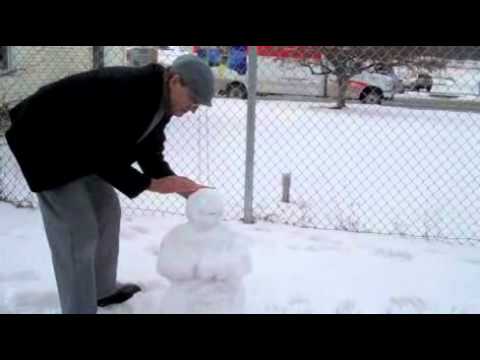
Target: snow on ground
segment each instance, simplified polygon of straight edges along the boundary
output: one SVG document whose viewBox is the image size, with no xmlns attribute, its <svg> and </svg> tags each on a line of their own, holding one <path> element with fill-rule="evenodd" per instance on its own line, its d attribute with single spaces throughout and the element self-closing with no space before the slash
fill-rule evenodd
<svg viewBox="0 0 480 360">
<path fill-rule="evenodd" d="M 457 102 L 452 102 L 452 107 L 459 106 L 458 101 L 473 102 L 480 102 L 480 96 L 476 95 L 469 95 L 463 94 L 456 92 L 447 92 L 449 91 L 442 92 L 432 91 L 431 93 L 425 92 L 406 92 L 402 94 L 396 94 L 394 99 L 403 99 L 401 100 L 410 99 L 426 99 L 443 101 L 448 100 L 454 100 Z M 385 104 L 388 106 L 388 103 Z"/>
<path fill-rule="evenodd" d="M 257 117 L 254 210 L 258 219 L 344 230 L 407 233 L 427 236 L 453 236 L 478 237 L 480 226 L 476 205 L 480 197 L 478 186 L 480 163 L 477 145 L 480 141 L 479 114 L 355 105 L 341 111 L 331 110 L 324 104 L 260 101 L 257 105 Z M 254 270 L 247 280 L 247 312 L 252 313 L 480 313 L 480 248 L 455 246 L 420 239 L 311 230 L 261 222 L 250 227 L 232 220 L 229 225 L 246 236 L 252 253 Z M 166 155 L 177 172 L 218 188 L 224 194 L 228 219 L 240 219 L 243 202 L 246 102 L 237 100 L 216 99 L 214 108 L 180 120 L 176 119 L 169 125 Z M 49 253 L 38 210 L 19 209 L 0 202 L 0 313 L 58 313 L 55 283 Z M 169 283 L 155 273 L 155 252 L 168 229 L 186 220 L 181 217 L 142 214 L 146 209 L 183 214 L 183 200 L 178 197 L 161 197 L 146 193 L 132 202 L 122 198 L 122 204 L 129 209 L 122 225 L 119 279 L 123 281 L 139 281 L 146 290 L 129 303 L 102 313 L 155 313 Z M 0 178 L 6 198 L 18 191 L 30 198 L 9 153 L 3 151 Z M 285 173 L 292 173 L 292 200 L 297 207 L 279 205 L 281 176 Z"/>
<path fill-rule="evenodd" d="M 244 236 L 252 254 L 253 272 L 246 278 L 247 300 L 247 312 L 253 314 L 342 313 L 394 314 L 443 313 L 480 313 L 480 248 L 452 246 L 420 239 L 311 230 L 274 224 L 260 223 L 249 226 L 233 221 L 227 224 Z M 38 210 L 18 209 L 11 205 L 0 202 L 0 313 L 58 313 L 59 309 L 49 251 Z M 169 284 L 155 272 L 156 252 L 164 234 L 175 225 L 186 221 L 183 217 L 161 216 L 125 216 L 122 224 L 119 281 L 138 281 L 145 290 L 129 302 L 107 310 L 101 310 L 100 314 L 155 314 Z"/>
</svg>

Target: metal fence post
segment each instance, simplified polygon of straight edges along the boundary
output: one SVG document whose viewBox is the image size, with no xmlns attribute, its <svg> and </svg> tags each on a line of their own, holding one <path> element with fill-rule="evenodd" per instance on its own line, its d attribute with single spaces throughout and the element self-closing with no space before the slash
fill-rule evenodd
<svg viewBox="0 0 480 360">
<path fill-rule="evenodd" d="M 254 177 L 254 166 L 255 144 L 256 99 L 257 87 L 257 53 L 256 46 L 249 46 L 248 57 L 248 93 L 247 116 L 246 156 L 245 183 L 244 206 L 244 217 L 243 221 L 247 224 L 253 224 L 255 220 L 253 213 L 253 199 Z"/>
<path fill-rule="evenodd" d="M 93 46 L 93 67 L 94 69 L 103 68 L 104 66 L 104 46 Z"/>
</svg>

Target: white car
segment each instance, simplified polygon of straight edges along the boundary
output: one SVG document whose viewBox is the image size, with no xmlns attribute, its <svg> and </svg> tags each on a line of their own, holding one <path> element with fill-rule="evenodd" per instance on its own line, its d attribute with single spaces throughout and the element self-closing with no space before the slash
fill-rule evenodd
<svg viewBox="0 0 480 360">
<path fill-rule="evenodd" d="M 338 84 L 334 75 L 314 75 L 309 68 L 302 66 L 295 61 L 290 62 L 286 61 L 280 62 L 268 57 L 258 57 L 258 63 L 257 90 L 258 94 L 273 95 L 293 95 L 298 96 L 335 97 L 338 93 Z M 384 75 L 365 72 L 352 78 L 347 89 L 347 98 L 359 100 L 363 103 L 381 104 L 383 99 L 391 99 L 394 95 L 394 81 L 389 77 Z M 240 98 L 244 99 L 248 98 L 247 88 L 248 74 L 241 75 L 230 69 L 221 66 L 212 68 L 216 79 L 216 90 L 218 94 L 233 98 Z"/>
</svg>

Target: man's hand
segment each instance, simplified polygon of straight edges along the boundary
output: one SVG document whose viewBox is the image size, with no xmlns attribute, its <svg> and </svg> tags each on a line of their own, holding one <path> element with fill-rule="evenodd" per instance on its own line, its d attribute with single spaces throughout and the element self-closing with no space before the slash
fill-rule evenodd
<svg viewBox="0 0 480 360">
<path fill-rule="evenodd" d="M 176 176 L 171 176 L 166 178 L 158 179 L 153 179 L 149 188 L 150 191 L 159 193 L 164 194 L 174 194 L 172 193 L 188 194 L 188 196 L 205 187 L 196 183 L 188 178 Z"/>
<path fill-rule="evenodd" d="M 201 189 L 216 189 L 213 187 L 206 186 L 202 185 L 199 185 L 199 189 L 196 190 L 192 192 L 179 192 L 178 195 L 179 195 L 186 199 L 186 200 L 197 191 Z"/>
</svg>

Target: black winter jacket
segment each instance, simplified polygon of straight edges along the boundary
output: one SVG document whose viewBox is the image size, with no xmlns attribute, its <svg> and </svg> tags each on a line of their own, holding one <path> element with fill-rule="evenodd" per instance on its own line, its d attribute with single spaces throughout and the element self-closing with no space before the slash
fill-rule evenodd
<svg viewBox="0 0 480 360">
<path fill-rule="evenodd" d="M 82 177 L 95 174 L 99 176 L 130 198 L 134 198 L 148 188 L 152 179 L 175 175 L 163 156 L 165 137 L 164 130 L 171 118 L 165 115 L 158 125 L 139 144 L 138 141 L 147 130 L 160 106 L 163 98 L 165 69 L 159 65 L 153 64 L 141 68 L 113 67 L 95 70 L 71 76 L 43 87 L 9 111 L 13 126 L 6 133 L 7 142 L 17 160 L 31 190 L 37 192 L 54 189 Z M 135 162 L 139 164 L 143 173 L 132 167 Z"/>
</svg>

